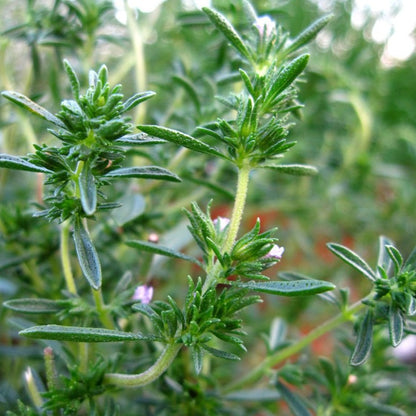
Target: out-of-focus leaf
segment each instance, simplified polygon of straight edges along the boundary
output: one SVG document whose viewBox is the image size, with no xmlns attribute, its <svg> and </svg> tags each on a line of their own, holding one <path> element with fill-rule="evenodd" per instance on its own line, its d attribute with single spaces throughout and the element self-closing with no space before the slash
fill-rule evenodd
<svg viewBox="0 0 416 416">
<path fill-rule="evenodd" d="M 137 248 L 141 250 L 169 257 L 182 259 L 193 263 L 201 266 L 201 264 L 196 258 L 189 256 L 167 247 L 163 246 L 159 244 L 146 241 L 132 240 L 125 243 L 131 247 Z"/>
<path fill-rule="evenodd" d="M 21 298 L 19 299 L 14 299 L 6 301 L 3 305 L 9 309 L 19 312 L 32 314 L 41 313 L 56 313 L 62 310 L 67 302 L 65 301 L 57 301 L 48 299 L 36 298 Z"/>
<path fill-rule="evenodd" d="M 53 172 L 43 167 L 38 166 L 23 159 L 19 157 L 6 154 L 0 154 L 0 167 L 10 169 L 20 170 L 27 171 L 36 172 L 49 173 Z"/>
<path fill-rule="evenodd" d="M 364 363 L 368 358 L 370 354 L 372 345 L 374 316 L 372 309 L 368 309 L 360 326 L 356 343 L 354 350 L 350 359 L 350 364 L 354 366 L 358 366 Z"/>
<path fill-rule="evenodd" d="M 48 121 L 61 128 L 66 129 L 66 125 L 62 121 L 45 109 L 22 94 L 16 92 L 10 91 L 3 91 L 1 94 L 6 98 L 21 107 L 25 109 L 47 121 Z"/>
<path fill-rule="evenodd" d="M 281 394 L 282 398 L 285 400 L 293 414 L 293 415 L 298 416 L 312 416 L 312 413 L 308 410 L 300 396 L 292 391 L 282 383 L 278 380 L 275 384 L 277 389 Z"/>
</svg>

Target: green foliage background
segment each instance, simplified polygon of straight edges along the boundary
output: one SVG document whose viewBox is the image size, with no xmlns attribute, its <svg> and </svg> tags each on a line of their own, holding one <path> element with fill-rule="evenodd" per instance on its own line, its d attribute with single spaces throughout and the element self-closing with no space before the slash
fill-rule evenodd
<svg viewBox="0 0 416 416">
<path fill-rule="evenodd" d="M 301 119 L 292 130 L 291 136 L 300 143 L 288 156 L 288 162 L 302 162 L 319 167 L 319 176 L 296 179 L 280 176 L 278 184 L 272 172 L 260 171 L 253 174 L 245 225 L 247 231 L 259 216 L 265 229 L 277 225 L 280 244 L 285 247 L 285 254 L 277 270 L 291 269 L 350 288 L 352 299 L 366 294 L 367 286 L 332 256 L 325 246 L 326 241 L 339 241 L 376 262 L 377 236 L 386 234 L 406 256 L 415 245 L 416 120 L 414 110 L 416 58 L 414 54 L 406 61 L 383 67 L 380 59 L 385 45 L 373 43 L 369 35 L 377 17 L 369 15 L 360 31 L 350 25 L 353 0 L 332 0 L 324 11 L 308 0 L 274 1 L 253 1 L 259 15 L 271 14 L 294 36 L 318 17 L 330 11 L 334 16 L 321 38 L 311 46 L 311 60 L 300 93 L 301 102 L 305 104 Z M 33 1 L 19 2 L 4 0 L 0 3 L 2 22 L 0 44 L 0 89 L 19 91 L 40 102 L 46 108 L 56 111 L 61 100 L 69 95 L 69 86 L 62 72 L 62 58 L 68 59 L 80 73 L 85 88 L 88 70 L 106 63 L 113 83 L 122 83 L 125 96 L 150 89 L 158 94 L 134 114 L 133 123 L 159 124 L 191 134 L 198 124 L 211 121 L 223 107 L 212 97 L 230 88 L 229 73 L 239 68 L 233 52 L 200 14 L 185 12 L 178 0 L 167 0 L 157 12 L 149 15 L 140 14 L 136 25 L 129 30 L 114 19 L 111 3 L 79 1 L 81 13 L 73 11 L 69 18 L 63 18 L 71 2 L 63 2 L 54 16 L 50 2 Z M 106 296 L 110 296 L 118 277 L 130 269 L 138 285 L 147 275 L 152 277 L 158 299 L 164 299 L 167 294 L 178 297 L 187 280 L 172 280 L 172 269 L 184 276 L 194 270 L 182 263 L 149 265 L 146 257 L 138 258 L 136 251 L 121 243 L 127 239 L 147 239 L 150 232 L 159 233 L 164 243 L 172 248 L 193 250 L 182 209 L 195 200 L 204 205 L 214 196 L 213 212 L 226 217 L 231 204 L 230 193 L 234 186 L 235 173 L 219 163 L 208 165 L 204 156 L 195 157 L 185 152 L 174 161 L 175 147 L 154 148 L 150 156 L 156 165 L 167 166 L 184 180 L 186 186 L 178 187 L 173 184 L 139 186 L 133 182 L 116 187 L 113 192 L 127 207 L 97 223 L 94 233 L 103 264 Z M 28 203 L 39 203 L 38 185 L 34 176 L 24 173 L 0 170 L 0 300 L 28 296 L 59 298 L 63 288 L 59 273 L 57 225 L 30 216 L 34 209 Z M 307 385 L 305 394 L 319 397 L 324 409 L 333 407 L 338 412 L 321 414 L 349 414 L 374 400 L 412 410 L 415 381 L 387 352 L 388 357 L 376 350 L 371 362 L 357 373 L 359 380 L 352 389 L 328 393 L 326 388 L 314 389 L 310 381 L 323 376 L 308 370 L 305 361 L 296 370 L 288 367 L 286 377 L 295 385 Z M 17 337 L 17 329 L 24 323 L 1 308 L 1 385 L 0 410 L 8 410 L 18 396 L 26 397 L 20 376 L 28 365 L 41 369 L 40 346 Z M 245 318 L 251 326 L 248 365 L 265 346 L 260 334 L 270 332 L 270 323 L 276 315 L 290 323 L 293 338 L 332 314 L 316 300 L 275 300 L 266 296 L 262 307 L 253 307 Z M 32 151 L 32 144 L 54 140 L 46 132 L 44 123 L 15 109 L 2 99 L 0 103 L 0 149 L 2 153 L 23 154 Z M 336 356 L 340 379 L 346 379 L 350 370 L 338 362 L 346 359 L 345 346 L 351 345 L 350 333 L 341 331 L 331 353 Z M 226 14 L 237 28 L 244 25 L 237 2 L 217 0 L 212 5 Z M 401 369 L 401 379 L 410 378 L 403 391 L 392 387 L 388 393 L 377 389 L 375 379 L 387 373 L 393 387 Z M 130 154 L 132 160 L 141 161 L 149 156 L 137 151 Z M 172 405 L 182 409 L 171 390 L 166 396 Z M 217 366 L 213 373 L 226 377 L 224 370 Z M 187 386 L 186 395 L 199 394 Z M 385 360 L 391 360 L 392 368 L 384 368 Z M 198 94 L 194 96 L 189 87 L 192 83 Z M 329 353 L 317 347 L 316 355 Z M 315 365 L 327 368 L 326 360 Z"/>
</svg>

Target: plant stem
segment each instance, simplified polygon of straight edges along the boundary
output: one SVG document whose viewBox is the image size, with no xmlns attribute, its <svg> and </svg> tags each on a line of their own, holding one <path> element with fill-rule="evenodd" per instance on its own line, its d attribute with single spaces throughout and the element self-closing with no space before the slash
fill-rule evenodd
<svg viewBox="0 0 416 416">
<path fill-rule="evenodd" d="M 242 165 L 239 169 L 238 174 L 238 180 L 237 185 L 236 196 L 232 213 L 231 219 L 229 225 L 228 233 L 222 249 L 223 252 L 229 252 L 232 248 L 237 237 L 238 232 L 241 222 L 243 214 L 247 196 L 248 186 L 249 180 L 249 176 L 251 169 L 251 165 L 247 162 Z"/>
<path fill-rule="evenodd" d="M 164 373 L 170 365 L 178 353 L 181 348 L 182 344 L 168 344 L 162 352 L 155 364 L 147 370 L 141 373 L 132 375 L 115 373 L 109 373 L 104 376 L 104 383 L 115 385 L 121 387 L 131 387 L 131 388 L 143 386 L 152 382 Z"/>
<path fill-rule="evenodd" d="M 105 327 L 109 329 L 113 329 L 114 328 L 114 324 L 106 308 L 103 298 L 101 288 L 97 289 L 99 290 L 92 289 L 92 291 L 97 311 L 99 315 L 101 321 Z"/>
<path fill-rule="evenodd" d="M 269 356 L 260 364 L 246 375 L 234 383 L 230 385 L 223 390 L 223 393 L 228 393 L 239 389 L 249 384 L 255 383 L 273 367 L 290 357 L 299 352 L 304 348 L 311 344 L 313 341 L 344 323 L 353 319 L 354 315 L 364 307 L 366 306 L 360 301 L 355 303 L 335 317 L 327 321 L 312 331 L 295 344 L 290 345 L 280 350 Z"/>
<path fill-rule="evenodd" d="M 135 57 L 135 74 L 136 87 L 138 91 L 144 91 L 147 83 L 145 58 L 143 40 L 143 31 L 139 26 L 133 11 L 126 0 L 124 2 L 127 18 L 127 24 L 133 48 L 133 52 Z M 146 103 L 141 103 L 136 109 L 136 113 L 134 119 L 136 124 L 141 124 L 145 120 L 146 110 Z"/>
<path fill-rule="evenodd" d="M 247 162 L 242 164 L 238 171 L 238 176 L 236 194 L 231 219 L 229 225 L 228 232 L 222 248 L 222 253 L 230 252 L 235 242 L 241 222 L 247 197 L 249 178 L 251 168 L 250 164 Z M 218 261 L 207 274 L 207 277 L 204 283 L 203 288 L 204 293 L 208 289 L 216 278 L 221 264 Z"/>
<path fill-rule="evenodd" d="M 60 233 L 60 251 L 62 267 L 67 289 L 71 294 L 77 295 L 77 291 L 71 267 L 68 240 L 69 242 L 69 237 L 70 223 L 68 219 L 61 224 Z"/>
</svg>

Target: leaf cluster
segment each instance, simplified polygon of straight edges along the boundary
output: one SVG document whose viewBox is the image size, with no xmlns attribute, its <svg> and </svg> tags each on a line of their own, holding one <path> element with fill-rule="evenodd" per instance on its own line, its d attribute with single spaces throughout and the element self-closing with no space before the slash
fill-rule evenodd
<svg viewBox="0 0 416 416">
<path fill-rule="evenodd" d="M 405 262 L 400 253 L 386 237 L 380 237 L 377 267 L 374 271 L 360 256 L 348 248 L 339 244 L 329 243 L 328 247 L 332 252 L 371 281 L 373 285 L 373 293 L 363 301 L 367 306 L 364 316 L 358 326 L 358 338 L 351 359 L 351 365 L 359 365 L 365 362 L 369 357 L 373 341 L 373 335 L 374 325 L 387 323 L 391 344 L 394 348 L 401 343 L 406 329 L 406 320 L 416 314 L 416 249 L 414 249 Z"/>
</svg>

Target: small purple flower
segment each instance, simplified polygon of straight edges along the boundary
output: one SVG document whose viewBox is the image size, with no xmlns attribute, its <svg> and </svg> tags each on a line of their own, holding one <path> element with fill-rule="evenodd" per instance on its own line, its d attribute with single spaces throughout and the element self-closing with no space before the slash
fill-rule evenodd
<svg viewBox="0 0 416 416">
<path fill-rule="evenodd" d="M 220 216 L 213 220 L 214 227 L 218 225 L 219 231 L 224 231 L 230 222 L 230 219 L 228 218 Z"/>
<path fill-rule="evenodd" d="M 276 25 L 274 21 L 272 20 L 270 16 L 266 15 L 257 18 L 253 25 L 257 28 L 262 39 L 263 37 L 267 38 L 270 37 L 272 33 L 276 32 Z"/>
<path fill-rule="evenodd" d="M 282 256 L 284 251 L 284 247 L 281 247 L 277 245 L 273 245 L 272 249 L 270 250 L 268 254 L 266 254 L 265 258 L 280 260 Z"/>
<path fill-rule="evenodd" d="M 136 288 L 136 289 L 133 295 L 132 299 L 141 301 L 141 303 L 146 304 L 150 303 L 152 299 L 153 295 L 153 290 L 154 290 L 152 286 L 145 285 L 141 285 Z"/>
</svg>

